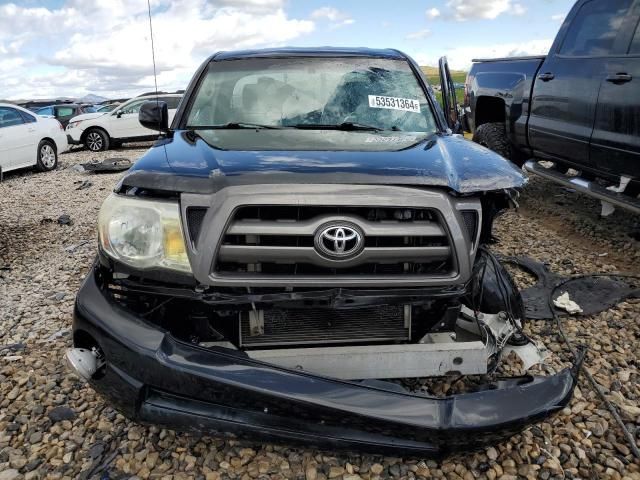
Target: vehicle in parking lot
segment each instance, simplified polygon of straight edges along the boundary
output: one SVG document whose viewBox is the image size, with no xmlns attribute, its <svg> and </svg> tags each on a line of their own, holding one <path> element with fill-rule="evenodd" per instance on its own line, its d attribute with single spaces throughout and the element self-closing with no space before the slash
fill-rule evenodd
<svg viewBox="0 0 640 480">
<path fill-rule="evenodd" d="M 123 143 L 158 139 L 159 132 L 143 127 L 138 120 L 138 113 L 142 104 L 151 100 L 167 103 L 169 119 L 172 119 L 182 96 L 181 94 L 162 94 L 158 96 L 150 95 L 134 98 L 120 105 L 114 110 L 110 112 L 101 112 L 85 114 L 74 117 L 69 122 L 66 129 L 69 143 L 73 145 L 83 145 L 91 151 L 102 151 Z"/>
<path fill-rule="evenodd" d="M 564 22 L 547 56 L 481 60 L 475 61 L 467 79 L 466 122 L 476 141 L 521 165 L 528 161 L 525 166 L 527 170 L 612 204 L 640 213 L 640 199 L 636 198 L 640 192 L 640 0 L 578 0 Z M 544 168 L 537 160 L 554 161 L 554 169 Z M 565 175 L 570 168 L 580 171 L 578 178 Z M 596 178 L 607 181 L 610 186 L 606 189 Z"/>
<path fill-rule="evenodd" d="M 206 60 L 196 73 L 169 128 L 167 104 L 150 101 L 140 107 L 140 123 L 165 135 L 134 165 L 103 204 L 98 218 L 99 246 L 96 263 L 77 295 L 72 348 L 66 354 L 72 367 L 125 415 L 138 421 L 165 425 L 178 430 L 228 433 L 252 438 L 305 443 L 332 449 L 367 450 L 407 455 L 435 455 L 479 446 L 513 434 L 526 425 L 555 413 L 570 401 L 580 365 L 546 377 L 515 377 L 443 399 L 412 392 L 385 379 L 494 372 L 503 352 L 527 349 L 537 359 L 537 347 L 522 333 L 523 301 L 509 274 L 486 248 L 495 215 L 509 206 L 526 179 L 512 163 L 481 146 L 454 134 L 416 62 L 397 50 L 326 48 L 316 49 L 277 49 L 219 53 Z"/>
<path fill-rule="evenodd" d="M 45 107 L 38 108 L 34 113 L 41 116 L 47 116 L 56 118 L 64 127 L 66 127 L 70 119 L 76 116 L 87 113 L 95 113 L 97 110 L 92 104 L 61 104 L 59 105 L 52 105 Z"/>
<path fill-rule="evenodd" d="M 40 171 L 52 170 L 56 168 L 59 154 L 65 152 L 68 148 L 66 136 L 60 123 L 56 119 L 41 117 L 26 109 L 12 104 L 0 103 L 0 174 L 17 169 L 35 166 Z"/>
</svg>

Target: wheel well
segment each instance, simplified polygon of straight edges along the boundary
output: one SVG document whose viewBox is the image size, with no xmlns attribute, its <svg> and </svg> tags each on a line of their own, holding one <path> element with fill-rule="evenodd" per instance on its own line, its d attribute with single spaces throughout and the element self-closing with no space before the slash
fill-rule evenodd
<svg viewBox="0 0 640 480">
<path fill-rule="evenodd" d="M 475 109 L 476 113 L 475 124 L 475 128 L 487 123 L 506 123 L 505 103 L 503 99 L 486 96 L 482 96 L 477 99 Z"/>
<path fill-rule="evenodd" d="M 50 142 L 53 146 L 55 152 L 57 153 L 57 145 L 55 141 L 52 138 L 46 137 L 42 139 L 41 142 L 46 141 Z"/>
</svg>

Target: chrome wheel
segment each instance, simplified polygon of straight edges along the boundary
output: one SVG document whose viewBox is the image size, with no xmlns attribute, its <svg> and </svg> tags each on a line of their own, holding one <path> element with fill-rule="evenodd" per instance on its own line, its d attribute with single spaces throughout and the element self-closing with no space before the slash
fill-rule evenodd
<svg viewBox="0 0 640 480">
<path fill-rule="evenodd" d="M 43 144 L 40 150 L 40 160 L 42 165 L 47 169 L 51 169 L 55 166 L 56 162 L 56 155 L 53 147 L 48 144 Z"/>
<path fill-rule="evenodd" d="M 94 151 L 98 151 L 102 150 L 104 143 L 102 136 L 96 132 L 90 132 L 87 136 L 85 144 L 89 150 Z"/>
</svg>

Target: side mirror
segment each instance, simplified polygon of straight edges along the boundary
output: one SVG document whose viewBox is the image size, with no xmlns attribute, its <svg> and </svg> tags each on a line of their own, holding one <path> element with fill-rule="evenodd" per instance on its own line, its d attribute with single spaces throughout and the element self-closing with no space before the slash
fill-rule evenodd
<svg viewBox="0 0 640 480">
<path fill-rule="evenodd" d="M 168 107 L 165 101 L 148 101 L 143 103 L 139 111 L 139 122 L 143 127 L 165 133 L 169 133 L 168 118 Z"/>
<path fill-rule="evenodd" d="M 122 116 L 124 112 L 120 109 L 115 112 L 117 118 L 121 118 L 121 116 Z"/>
</svg>

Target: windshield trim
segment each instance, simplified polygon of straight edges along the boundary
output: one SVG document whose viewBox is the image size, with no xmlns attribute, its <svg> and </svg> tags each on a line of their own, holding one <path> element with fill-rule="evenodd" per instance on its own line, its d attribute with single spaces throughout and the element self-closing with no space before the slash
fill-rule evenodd
<svg viewBox="0 0 640 480">
<path fill-rule="evenodd" d="M 188 130 L 187 124 L 188 116 L 198 91 L 207 74 L 210 65 L 216 62 L 222 62 L 245 61 L 254 57 L 242 57 L 217 59 L 218 55 L 230 53 L 228 52 L 217 52 L 205 60 L 199 67 L 192 78 L 179 105 L 169 130 Z M 448 129 L 441 110 L 435 98 L 431 94 L 423 73 L 413 59 L 400 50 L 391 49 L 399 54 L 399 60 L 406 61 L 418 84 L 426 98 L 436 126 L 436 133 L 446 133 Z M 259 56 L 259 58 L 297 59 L 306 58 L 362 58 L 377 59 L 381 57 L 373 55 L 357 55 L 336 53 L 335 55 L 311 54 L 298 55 L 286 54 L 280 55 L 276 54 Z"/>
<path fill-rule="evenodd" d="M 393 128 L 387 129 L 355 122 L 345 122 L 337 124 L 307 124 L 303 123 L 291 125 L 276 125 L 256 124 L 248 122 L 229 122 L 225 124 L 209 125 L 187 125 L 184 130 L 236 130 L 240 129 L 251 130 L 316 130 L 323 131 L 330 130 L 356 132 L 401 132 L 402 130 L 394 126 Z"/>
<path fill-rule="evenodd" d="M 346 133 L 357 133 L 363 136 L 370 135 L 378 135 L 384 137 L 389 134 L 415 137 L 414 141 L 400 148 L 390 148 L 386 150 L 368 150 L 361 148 L 352 148 L 346 149 L 343 147 L 333 149 L 311 148 L 299 148 L 277 149 L 271 148 L 249 149 L 249 151 L 282 152 L 297 152 L 301 151 L 318 152 L 360 152 L 364 151 L 377 153 L 384 152 L 400 152 L 416 148 L 420 144 L 425 143 L 425 150 L 432 148 L 435 144 L 435 139 L 442 134 L 439 132 L 416 132 L 400 131 L 398 132 L 389 130 L 381 131 L 371 131 L 355 130 Z M 226 148 L 218 144 L 211 143 L 206 134 L 200 134 L 208 130 L 188 129 L 182 129 L 178 132 L 182 137 L 193 135 L 202 141 L 211 148 L 221 151 L 242 151 L 242 149 Z M 283 130 L 304 131 L 293 128 L 285 128 L 281 129 L 269 129 L 261 130 L 261 134 L 282 134 Z M 329 130 L 332 132 L 345 132 L 340 130 Z M 389 147 L 393 143 L 387 143 Z M 193 140 L 186 140 L 191 143 Z"/>
</svg>

